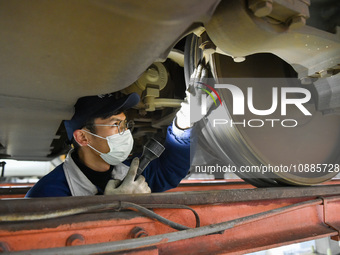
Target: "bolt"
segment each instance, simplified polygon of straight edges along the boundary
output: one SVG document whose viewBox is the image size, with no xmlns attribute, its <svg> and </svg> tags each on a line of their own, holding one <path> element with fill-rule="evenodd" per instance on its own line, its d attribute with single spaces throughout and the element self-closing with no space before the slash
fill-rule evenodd
<svg viewBox="0 0 340 255">
<path fill-rule="evenodd" d="M 143 228 L 139 227 L 135 227 L 131 230 L 131 234 L 132 238 L 137 238 L 144 237 L 148 236 L 148 234 Z"/>
<path fill-rule="evenodd" d="M 203 43 L 198 47 L 202 49 L 205 54 L 212 54 L 216 52 L 216 47 L 211 41 L 207 41 Z"/>
<path fill-rule="evenodd" d="M 328 72 L 326 71 L 328 70 L 322 70 L 316 73 L 318 74 L 320 78 L 326 77 Z"/>
<path fill-rule="evenodd" d="M 201 36 L 201 40 L 202 42 L 199 46 L 200 49 L 202 49 L 203 53 L 207 55 L 212 54 L 216 52 L 216 46 L 210 39 L 207 33 L 205 31 Z"/>
<path fill-rule="evenodd" d="M 216 52 L 216 50 L 212 48 L 208 48 L 210 49 L 205 49 L 203 50 L 204 54 L 210 55 Z"/>
<path fill-rule="evenodd" d="M 301 84 L 303 85 L 307 85 L 312 84 L 312 79 L 309 77 L 304 77 L 300 79 Z"/>
<path fill-rule="evenodd" d="M 5 252 L 11 251 L 10 250 L 9 245 L 5 242 L 0 242 L 0 253 Z"/>
<path fill-rule="evenodd" d="M 242 56 L 238 56 L 240 57 L 233 57 L 234 62 L 239 63 L 243 62 L 243 60 L 244 62 L 246 58 Z"/>
<path fill-rule="evenodd" d="M 159 76 L 159 70 L 158 72 L 157 68 L 153 67 L 150 67 L 146 72 L 146 78 L 151 82 L 156 82 L 158 80 Z"/>
<path fill-rule="evenodd" d="M 72 246 L 85 244 L 85 239 L 83 235 L 79 234 L 73 234 L 67 238 L 66 242 L 66 246 Z"/>
<path fill-rule="evenodd" d="M 292 29 L 298 29 L 302 27 L 306 24 L 306 17 L 299 15 L 292 17 L 289 22 L 289 28 Z"/>
<path fill-rule="evenodd" d="M 271 13 L 273 9 L 273 5 L 272 0 L 261 0 L 259 1 L 251 1 L 253 2 L 249 4 L 249 7 L 253 12 L 256 17 L 263 17 L 267 16 Z"/>
</svg>

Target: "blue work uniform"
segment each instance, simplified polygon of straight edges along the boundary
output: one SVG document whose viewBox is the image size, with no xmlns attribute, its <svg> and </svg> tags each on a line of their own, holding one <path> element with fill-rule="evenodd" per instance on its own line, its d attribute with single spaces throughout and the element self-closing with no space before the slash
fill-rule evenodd
<svg viewBox="0 0 340 255">
<path fill-rule="evenodd" d="M 152 161 L 144 170 L 143 174 L 152 192 L 160 192 L 177 187 L 180 182 L 187 174 L 190 167 L 190 139 L 191 129 L 185 130 L 180 130 L 173 124 L 168 127 L 165 143 L 165 149 L 162 155 L 158 158 Z M 37 182 L 27 193 L 25 197 L 50 197 L 73 196 L 77 196 L 98 195 L 103 194 L 104 191 L 92 183 L 79 168 L 72 158 L 70 152 L 63 163 L 58 166 L 52 171 Z M 130 162 L 125 162 L 113 167 L 111 179 L 118 179 L 123 180 L 129 169 Z"/>
</svg>

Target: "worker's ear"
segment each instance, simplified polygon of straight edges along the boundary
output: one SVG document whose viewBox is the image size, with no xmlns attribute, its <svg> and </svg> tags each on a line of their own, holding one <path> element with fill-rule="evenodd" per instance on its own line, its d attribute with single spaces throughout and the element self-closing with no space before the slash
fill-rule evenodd
<svg viewBox="0 0 340 255">
<path fill-rule="evenodd" d="M 78 129 L 79 130 L 75 130 L 73 134 L 74 140 L 81 146 L 86 146 L 89 142 L 89 140 L 85 131 Z"/>
</svg>

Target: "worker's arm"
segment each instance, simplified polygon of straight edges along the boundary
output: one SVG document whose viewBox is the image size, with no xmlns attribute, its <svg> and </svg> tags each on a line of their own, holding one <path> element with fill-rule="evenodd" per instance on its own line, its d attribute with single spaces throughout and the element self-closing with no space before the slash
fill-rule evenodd
<svg viewBox="0 0 340 255">
<path fill-rule="evenodd" d="M 207 67 L 201 62 L 192 74 L 188 88 L 186 92 L 186 97 L 182 103 L 180 108 L 172 125 L 168 127 L 165 145 L 165 150 L 161 156 L 150 163 L 143 173 L 149 186 L 153 192 L 161 192 L 176 187 L 180 182 L 188 173 L 190 166 L 190 143 L 191 127 L 197 122 L 201 120 L 204 116 L 197 114 L 190 115 L 190 109 L 193 109 L 196 113 L 196 108 L 200 114 L 202 90 L 200 88 L 201 84 L 205 82 L 209 72 Z M 208 108 L 213 103 L 211 99 L 207 103 Z"/>
</svg>

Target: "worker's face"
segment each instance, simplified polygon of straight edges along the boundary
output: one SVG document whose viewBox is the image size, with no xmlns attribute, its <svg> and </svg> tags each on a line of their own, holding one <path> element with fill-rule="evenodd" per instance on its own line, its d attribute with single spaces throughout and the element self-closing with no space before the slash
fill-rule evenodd
<svg viewBox="0 0 340 255">
<path fill-rule="evenodd" d="M 112 115 L 112 116 L 106 119 L 104 119 L 98 118 L 94 120 L 96 134 L 102 137 L 107 137 L 118 133 L 118 127 L 116 126 L 96 126 L 99 125 L 118 125 L 120 121 L 125 120 L 127 116 L 123 113 L 121 113 L 117 115 Z M 99 151 L 103 153 L 106 153 L 110 151 L 110 149 L 108 145 L 107 140 L 97 137 L 93 136 L 88 136 L 91 140 L 90 144 Z"/>
</svg>

